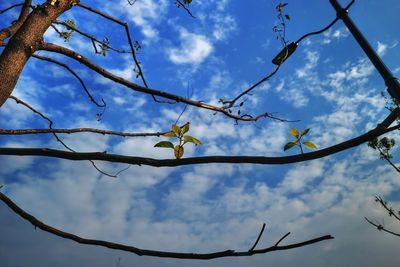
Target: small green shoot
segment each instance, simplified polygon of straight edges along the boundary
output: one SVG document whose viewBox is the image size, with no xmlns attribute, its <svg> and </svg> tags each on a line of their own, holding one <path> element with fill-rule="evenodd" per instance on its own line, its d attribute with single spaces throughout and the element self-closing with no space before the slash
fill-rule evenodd
<svg viewBox="0 0 400 267">
<path fill-rule="evenodd" d="M 304 153 L 303 146 L 304 146 L 310 149 L 317 149 L 317 147 L 313 142 L 307 141 L 301 141 L 302 137 L 309 133 L 310 129 L 310 128 L 304 130 L 299 133 L 299 132 L 296 128 L 292 128 L 289 132 L 289 134 L 296 138 L 295 139 L 295 140 L 288 142 L 284 147 L 284 151 L 288 150 L 294 147 L 294 146 L 298 146 L 299 147 L 302 154 Z"/>
<path fill-rule="evenodd" d="M 163 136 L 176 138 L 180 141 L 175 145 L 169 141 L 161 141 L 154 145 L 154 147 L 165 148 L 169 148 L 173 149 L 175 158 L 178 159 L 182 158 L 184 154 L 184 145 L 188 143 L 192 143 L 196 145 L 197 145 L 201 144 L 200 140 L 191 136 L 185 134 L 189 131 L 190 125 L 189 121 L 188 123 L 187 123 L 181 127 L 175 124 L 172 125 L 171 130 L 171 131 L 165 133 Z"/>
</svg>

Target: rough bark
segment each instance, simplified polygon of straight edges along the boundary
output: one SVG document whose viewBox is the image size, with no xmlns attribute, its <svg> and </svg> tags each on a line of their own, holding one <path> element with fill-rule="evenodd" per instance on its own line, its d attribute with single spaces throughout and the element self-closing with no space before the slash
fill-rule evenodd
<svg viewBox="0 0 400 267">
<path fill-rule="evenodd" d="M 22 24 L 11 38 L 0 56 L 0 77 L 1 81 L 0 86 L 0 108 L 11 94 L 27 61 L 36 50 L 38 46 L 43 40 L 43 35 L 49 27 L 51 23 L 55 21 L 57 17 L 77 3 L 80 0 L 48 0 L 43 4 L 36 7 L 27 17 Z"/>
</svg>

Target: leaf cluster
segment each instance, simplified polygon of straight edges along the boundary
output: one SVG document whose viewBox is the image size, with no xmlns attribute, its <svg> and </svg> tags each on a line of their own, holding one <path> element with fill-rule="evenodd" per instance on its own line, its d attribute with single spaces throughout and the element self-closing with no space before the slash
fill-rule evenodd
<svg viewBox="0 0 400 267">
<path fill-rule="evenodd" d="M 66 19 L 64 22 L 64 23 L 66 27 L 67 31 L 62 31 L 58 32 L 61 38 L 63 38 L 65 42 L 67 42 L 69 41 L 71 37 L 73 32 L 75 31 L 76 25 L 75 21 L 72 19 Z"/>
<path fill-rule="evenodd" d="M 180 141 L 175 145 L 169 141 L 161 141 L 154 145 L 154 147 L 165 148 L 169 148 L 173 149 L 175 158 L 178 159 L 182 158 L 184 154 L 184 145 L 188 143 L 193 143 L 191 144 L 197 145 L 201 144 L 201 141 L 196 138 L 186 134 L 189 130 L 190 128 L 190 124 L 189 122 L 187 123 L 181 127 L 175 124 L 174 123 L 171 127 L 171 131 L 165 133 L 163 136 L 176 138 Z"/>
<path fill-rule="evenodd" d="M 303 145 L 309 148 L 310 149 L 317 149 L 317 147 L 313 142 L 309 141 L 301 141 L 302 137 L 308 134 L 310 130 L 310 128 L 305 129 L 300 132 L 295 128 L 292 128 L 289 132 L 289 134 L 296 138 L 294 140 L 287 143 L 284 147 L 284 151 L 288 150 L 294 147 L 294 146 L 298 146 L 300 148 L 301 152 L 302 154 L 303 152 Z"/>
</svg>

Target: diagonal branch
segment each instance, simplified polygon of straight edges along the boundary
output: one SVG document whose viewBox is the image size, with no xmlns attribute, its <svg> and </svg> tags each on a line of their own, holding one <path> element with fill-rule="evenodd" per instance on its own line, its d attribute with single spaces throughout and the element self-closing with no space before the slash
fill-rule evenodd
<svg viewBox="0 0 400 267">
<path fill-rule="evenodd" d="M 24 219 L 30 222 L 34 226 L 42 230 L 60 237 L 66 239 L 72 240 L 79 243 L 84 244 L 100 246 L 132 253 L 142 256 L 148 256 L 169 258 L 188 259 L 197 259 L 206 260 L 225 257 L 246 256 L 251 256 L 257 254 L 264 254 L 269 252 L 287 250 L 301 247 L 327 240 L 333 239 L 332 235 L 327 235 L 301 242 L 292 244 L 279 246 L 279 240 L 275 245 L 262 249 L 242 252 L 233 250 L 228 250 L 209 253 L 186 253 L 163 251 L 149 250 L 123 244 L 100 240 L 88 239 L 57 229 L 42 222 L 16 205 L 12 200 L 0 192 L 0 200 L 4 202 L 7 206 Z"/>
<path fill-rule="evenodd" d="M 135 50 L 130 33 L 129 27 L 128 24 L 110 16 L 102 12 L 82 3 L 79 3 L 76 5 L 87 10 L 95 14 L 99 15 L 124 27 L 125 31 L 131 51 L 134 62 L 138 69 L 139 75 L 141 77 L 142 81 L 146 88 L 148 88 L 147 82 L 146 82 L 143 71 L 142 70 L 139 62 L 136 56 Z"/>
<path fill-rule="evenodd" d="M 74 71 L 66 64 L 58 61 L 51 58 L 42 56 L 35 54 L 33 54 L 32 57 L 37 58 L 37 59 L 53 63 L 64 68 L 74 76 L 79 82 L 89 98 L 91 102 L 93 102 L 96 106 L 101 107 L 106 107 L 106 104 L 104 100 L 102 99 L 101 98 L 102 104 L 98 103 L 93 97 L 89 91 L 85 84 L 78 74 Z"/>
<path fill-rule="evenodd" d="M 187 7 L 186 6 L 186 5 L 179 0 L 176 0 L 176 1 L 178 8 L 181 7 L 185 10 L 188 14 L 189 15 L 193 18 L 196 18 L 191 12 L 189 8 Z"/>
<path fill-rule="evenodd" d="M 386 201 L 381 197 L 376 197 L 375 200 L 380 203 L 385 210 L 388 211 L 389 215 L 389 216 L 393 217 L 392 216 L 399 221 L 400 221 L 400 217 L 394 212 L 392 208 L 388 206 Z"/>
<path fill-rule="evenodd" d="M 163 91 L 157 90 L 142 86 L 138 84 L 134 83 L 115 75 L 92 62 L 87 58 L 83 56 L 78 53 L 65 47 L 50 43 L 41 43 L 39 46 L 39 50 L 43 50 L 57 53 L 62 54 L 77 61 L 106 78 L 117 83 L 129 88 L 135 91 L 172 100 L 201 108 L 211 110 L 215 112 L 221 113 L 228 117 L 229 117 L 238 121 L 256 121 L 261 118 L 269 118 L 278 121 L 284 122 L 288 122 L 288 120 L 282 119 L 268 113 L 264 113 L 254 117 L 246 114 L 246 115 L 239 116 L 232 114 L 224 108 L 219 107 L 190 99 Z"/>
<path fill-rule="evenodd" d="M 14 96 L 10 96 L 9 98 L 14 100 L 17 104 L 21 104 L 29 109 L 33 112 L 37 114 L 49 123 L 49 129 L 52 129 L 53 123 L 53 121 L 48 117 L 25 102 L 21 100 Z M 52 132 L 52 134 L 59 143 L 68 150 L 71 151 L 68 153 L 77 153 L 77 152 L 68 146 L 65 142 L 60 139 L 56 133 L 57 132 Z M 88 159 L 96 170 L 102 174 L 113 178 L 117 177 L 117 173 L 116 175 L 112 175 L 107 173 L 103 171 L 98 167 L 97 166 L 93 160 Z M 121 172 L 120 170 L 118 174 Z"/>
<path fill-rule="evenodd" d="M 0 155 L 31 156 L 42 156 L 60 158 L 79 161 L 84 160 L 94 160 L 124 163 L 135 165 L 144 165 L 156 167 L 174 167 L 178 166 L 199 164 L 220 163 L 234 164 L 243 163 L 267 165 L 278 164 L 287 164 L 312 160 L 324 157 L 355 147 L 381 135 L 395 130 L 400 129 L 400 124 L 387 128 L 398 116 L 399 109 L 397 107 L 386 119 L 375 128 L 362 135 L 338 144 L 317 151 L 289 156 L 277 157 L 251 156 L 210 156 L 174 159 L 159 159 L 140 157 L 117 155 L 119 154 L 109 154 L 105 152 L 74 153 L 70 152 L 45 148 L 0 148 Z"/>
<path fill-rule="evenodd" d="M 364 217 L 367 222 L 372 225 L 376 227 L 379 231 L 383 231 L 387 233 L 392 234 L 392 235 L 400 237 L 400 234 L 397 233 L 387 229 L 382 225 L 381 224 L 377 224 L 373 222 L 366 217 Z"/>
</svg>

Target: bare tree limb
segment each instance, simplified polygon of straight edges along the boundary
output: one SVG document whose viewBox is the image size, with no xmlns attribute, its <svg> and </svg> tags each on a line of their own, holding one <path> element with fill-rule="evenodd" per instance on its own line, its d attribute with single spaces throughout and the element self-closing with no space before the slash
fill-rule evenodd
<svg viewBox="0 0 400 267">
<path fill-rule="evenodd" d="M 386 229 L 383 225 L 375 223 L 370 220 L 366 217 L 364 217 L 367 222 L 372 225 L 376 227 L 379 231 L 383 231 L 387 233 L 392 234 L 392 235 L 400 237 L 400 234 L 397 233 L 390 230 Z"/>
<path fill-rule="evenodd" d="M 47 121 L 48 121 L 49 125 L 49 129 L 52 129 L 53 121 L 48 117 L 25 102 L 21 100 L 14 96 L 10 96 L 9 98 L 14 100 L 17 104 L 21 104 L 40 116 Z M 113 178 L 116 178 L 118 174 L 127 169 L 128 168 L 125 168 L 114 175 L 109 174 L 103 171 L 98 167 L 97 166 L 93 160 L 88 159 L 96 170 L 102 174 Z M 52 134 L 59 143 L 68 150 L 72 153 L 78 153 L 70 147 L 63 141 L 60 139 L 58 135 L 54 132 Z"/>
<path fill-rule="evenodd" d="M 172 100 L 178 102 L 185 103 L 189 105 L 218 112 L 238 121 L 256 121 L 262 118 L 269 118 L 278 121 L 284 122 L 288 122 L 289 120 L 279 118 L 269 113 L 264 113 L 254 117 L 247 114 L 240 116 L 232 114 L 224 108 L 218 107 L 204 103 L 200 101 L 196 101 L 166 92 L 142 86 L 138 84 L 129 81 L 111 73 L 92 62 L 88 59 L 77 53 L 76 52 L 65 47 L 50 43 L 41 43 L 39 49 L 42 50 L 59 53 L 71 58 L 81 63 L 90 69 L 96 72 L 106 78 L 131 89 L 135 91 Z"/>
<path fill-rule="evenodd" d="M 333 239 L 332 235 L 327 235 L 312 239 L 302 242 L 279 246 L 280 241 L 287 236 L 287 234 L 274 245 L 263 249 L 239 252 L 241 251 L 229 250 L 221 251 L 210 253 L 186 253 L 162 251 L 150 250 L 142 249 L 137 247 L 124 245 L 123 244 L 100 240 L 88 239 L 57 229 L 42 222 L 16 205 L 12 200 L 0 192 L 0 200 L 4 203 L 17 214 L 32 224 L 36 229 L 36 227 L 46 232 L 53 234 L 62 238 L 71 240 L 83 244 L 100 246 L 133 253 L 142 256 L 149 256 L 169 258 L 188 259 L 197 259 L 206 260 L 225 257 L 250 256 L 257 254 L 263 254 L 275 251 L 279 251 L 292 249 L 310 245 L 321 241 Z"/>
<path fill-rule="evenodd" d="M 394 212 L 393 208 L 392 208 L 387 205 L 387 203 L 382 197 L 378 196 L 375 199 L 376 202 L 380 203 L 383 208 L 388 212 L 390 217 L 393 217 L 399 221 L 400 221 L 400 217 Z"/>
<path fill-rule="evenodd" d="M 84 128 L 62 129 L 56 129 L 52 128 L 50 129 L 0 129 L 0 135 L 18 135 L 37 134 L 41 134 L 58 133 L 65 134 L 82 133 L 87 132 L 100 134 L 105 135 L 112 135 L 124 137 L 143 137 L 154 136 L 158 137 L 168 132 L 141 133 L 131 133 L 114 131 L 98 129 L 94 128 Z"/>
<path fill-rule="evenodd" d="M 253 245 L 249 250 L 249 252 L 253 251 L 256 247 L 265 229 L 266 224 L 264 222 L 263 225 L 257 238 L 254 244 Z"/>
<path fill-rule="evenodd" d="M 399 109 L 397 108 L 380 124 L 375 128 L 362 135 L 346 141 L 317 151 L 289 156 L 277 157 L 251 156 L 210 156 L 174 159 L 158 159 L 141 157 L 127 156 L 115 154 L 110 154 L 103 152 L 98 152 L 76 153 L 46 148 L 0 148 L 0 155 L 31 156 L 45 156 L 79 161 L 84 160 L 94 160 L 124 163 L 135 165 L 144 165 L 156 167 L 173 167 L 187 165 L 215 163 L 226 163 L 231 164 L 246 163 L 267 165 L 278 164 L 288 164 L 316 159 L 328 156 L 357 146 L 381 135 L 395 130 L 400 129 L 400 124 L 387 128 L 398 116 Z"/>
<path fill-rule="evenodd" d="M 191 12 L 189 8 L 185 7 L 187 6 L 179 0 L 176 0 L 176 1 L 178 8 L 181 7 L 193 18 L 196 18 Z"/>
<path fill-rule="evenodd" d="M 99 107 L 106 107 L 106 104 L 104 100 L 102 99 L 101 98 L 102 104 L 98 103 L 93 97 L 89 91 L 85 84 L 78 74 L 74 71 L 66 64 L 58 61 L 51 58 L 42 56 L 35 54 L 33 54 L 32 57 L 45 61 L 50 62 L 62 67 L 72 74 L 79 82 L 89 98 L 92 103 Z"/>
<path fill-rule="evenodd" d="M 62 25 L 68 29 L 71 29 L 81 35 L 89 39 L 93 42 L 105 45 L 107 48 L 108 49 L 118 53 L 133 53 L 131 52 L 120 49 L 117 49 L 99 40 L 95 37 L 94 36 L 84 32 L 78 28 L 76 27 L 74 27 L 68 24 L 63 21 L 57 20 L 57 21 L 53 23 L 57 24 Z M 96 51 L 97 53 L 97 50 Z"/>
</svg>

